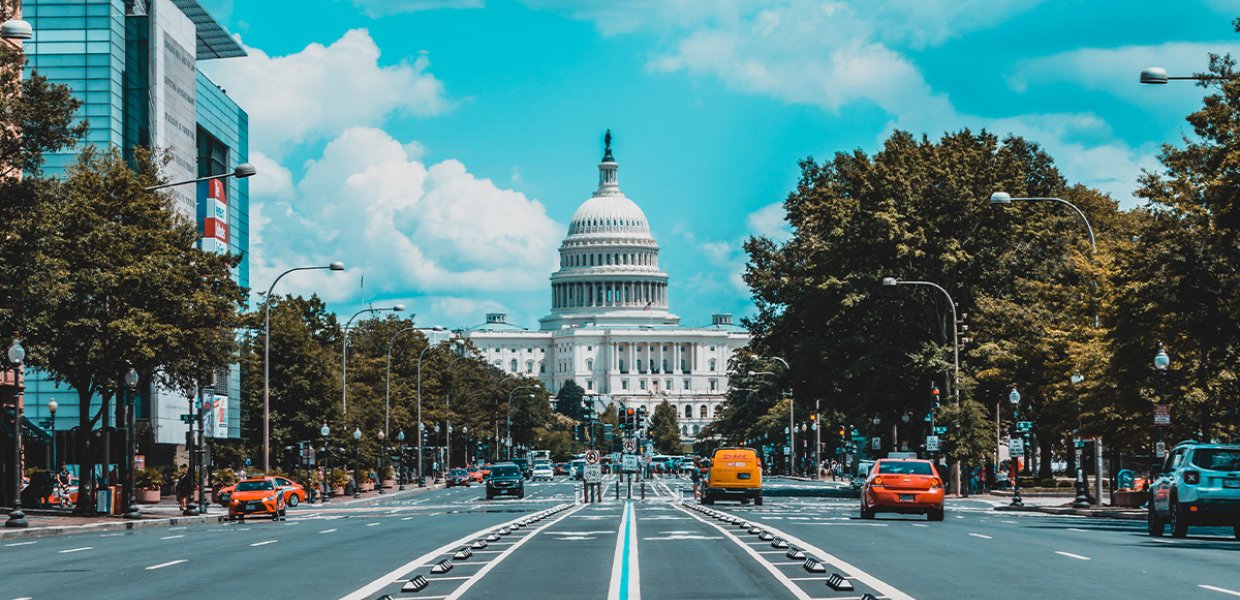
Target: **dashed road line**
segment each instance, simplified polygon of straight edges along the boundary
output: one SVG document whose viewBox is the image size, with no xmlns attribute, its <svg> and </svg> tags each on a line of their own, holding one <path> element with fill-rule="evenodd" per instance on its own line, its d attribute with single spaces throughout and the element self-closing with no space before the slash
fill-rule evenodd
<svg viewBox="0 0 1240 600">
<path fill-rule="evenodd" d="M 1197 586 L 1203 589 L 1220 593 L 1233 596 L 1240 597 L 1240 592 L 1224 588 L 1204 584 L 1200 584 Z"/>
<path fill-rule="evenodd" d="M 163 540 L 168 540 L 184 538 L 185 537 L 183 534 L 180 534 L 176 535 L 164 536 L 159 539 Z"/>
<path fill-rule="evenodd" d="M 1089 533 L 1089 531 L 1085 529 L 1071 527 L 1066 530 L 1071 531 L 1085 533 Z"/>
<path fill-rule="evenodd" d="M 1088 557 L 1077 554 L 1060 551 L 1055 551 L 1055 555 L 1056 554 L 1067 557 L 1085 561 L 1092 560 Z"/>
<path fill-rule="evenodd" d="M 13 547 L 30 545 L 38 543 L 37 541 L 28 541 L 24 542 L 20 542 L 5 544 L 5 547 Z"/>
<path fill-rule="evenodd" d="M 317 533 L 322 534 L 332 533 L 337 531 L 337 529 L 333 528 L 332 529 L 328 529 L 322 530 Z"/>
<path fill-rule="evenodd" d="M 76 553 L 76 552 L 92 550 L 94 547 L 80 547 L 78 548 L 61 550 L 57 553 L 67 554 L 68 553 Z"/>
<path fill-rule="evenodd" d="M 973 533 L 971 532 L 967 535 L 974 537 L 982 539 L 993 539 L 992 536 L 987 535 L 978 533 Z"/>
<path fill-rule="evenodd" d="M 279 540 L 265 540 L 267 541 L 258 542 L 250 544 L 251 547 L 255 547 L 267 545 L 277 543 Z"/>
<path fill-rule="evenodd" d="M 179 559 L 146 567 L 145 570 L 151 571 L 188 562 L 188 559 Z"/>
</svg>

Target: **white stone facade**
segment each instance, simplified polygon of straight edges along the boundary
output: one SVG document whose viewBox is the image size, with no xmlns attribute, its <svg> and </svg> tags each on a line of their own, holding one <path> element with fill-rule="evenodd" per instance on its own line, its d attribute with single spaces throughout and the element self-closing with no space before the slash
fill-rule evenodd
<svg viewBox="0 0 1240 600">
<path fill-rule="evenodd" d="M 574 214 L 567 237 L 560 248 L 560 269 L 552 275 L 551 313 L 540 320 L 540 330 L 531 331 L 506 323 L 503 314 L 487 314 L 487 324 L 465 333 L 490 364 L 504 371 L 536 378 L 554 395 L 571 379 L 600 401 L 595 404 L 600 412 L 607 402 L 627 407 L 647 406 L 648 415 L 665 399 L 676 408 L 684 442 L 692 442 L 701 428 L 716 417 L 728 391 L 727 365 L 734 352 L 748 344 L 749 333 L 731 323 L 731 315 L 715 314 L 709 327 L 681 327 L 679 317 L 669 312 L 667 274 L 659 270 L 658 249 L 642 210 L 618 190 L 617 168 L 609 141 L 600 169 L 600 188 Z"/>
</svg>

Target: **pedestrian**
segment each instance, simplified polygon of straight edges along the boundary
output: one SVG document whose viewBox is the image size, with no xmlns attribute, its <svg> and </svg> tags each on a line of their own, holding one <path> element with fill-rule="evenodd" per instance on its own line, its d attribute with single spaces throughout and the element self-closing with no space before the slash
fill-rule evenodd
<svg viewBox="0 0 1240 600">
<path fill-rule="evenodd" d="M 182 511 L 186 510 L 191 495 L 193 490 L 193 483 L 188 472 L 188 468 L 186 464 L 181 464 L 179 471 L 179 476 L 176 485 L 176 493 L 179 506 Z"/>
<path fill-rule="evenodd" d="M 56 474 L 54 482 L 57 488 L 58 502 L 60 507 L 64 508 L 70 504 L 70 495 L 69 488 L 71 476 L 67 468 L 67 464 L 62 461 Z"/>
</svg>

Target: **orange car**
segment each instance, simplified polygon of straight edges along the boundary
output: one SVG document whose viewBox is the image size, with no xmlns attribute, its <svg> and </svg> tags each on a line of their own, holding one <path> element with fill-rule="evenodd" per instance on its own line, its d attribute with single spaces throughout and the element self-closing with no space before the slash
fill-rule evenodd
<svg viewBox="0 0 1240 600">
<path fill-rule="evenodd" d="M 471 481 L 481 483 L 484 479 L 484 474 L 478 467 L 474 466 L 469 466 L 468 471 Z"/>
<path fill-rule="evenodd" d="M 890 512 L 906 514 L 926 514 L 929 521 L 942 521 L 944 517 L 944 492 L 941 478 L 931 461 L 916 459 L 878 459 L 862 487 L 860 515 L 862 519 L 873 519 L 876 512 Z"/>
<path fill-rule="evenodd" d="M 298 504 L 307 500 L 307 493 L 304 486 L 286 478 L 277 476 L 273 478 L 277 486 L 280 488 L 286 504 L 290 507 L 296 507 Z M 230 505 L 231 495 L 235 489 L 235 484 L 231 485 L 225 486 L 213 491 L 214 502 L 218 503 L 226 507 Z"/>
<path fill-rule="evenodd" d="M 276 484 L 276 478 L 270 477 L 258 477 L 244 480 L 235 485 L 229 501 L 229 518 L 243 519 L 247 516 L 254 515 L 268 515 L 274 520 L 284 517 L 286 513 L 286 502 L 285 495 Z"/>
</svg>

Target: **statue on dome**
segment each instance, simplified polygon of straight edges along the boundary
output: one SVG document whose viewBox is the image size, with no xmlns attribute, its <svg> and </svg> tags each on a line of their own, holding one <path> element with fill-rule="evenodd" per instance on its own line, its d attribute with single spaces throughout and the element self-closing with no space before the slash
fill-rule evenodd
<svg viewBox="0 0 1240 600">
<path fill-rule="evenodd" d="M 609 128 L 605 134 L 605 153 L 602 162 L 614 162 L 614 158 L 611 149 L 612 135 Z"/>
</svg>

